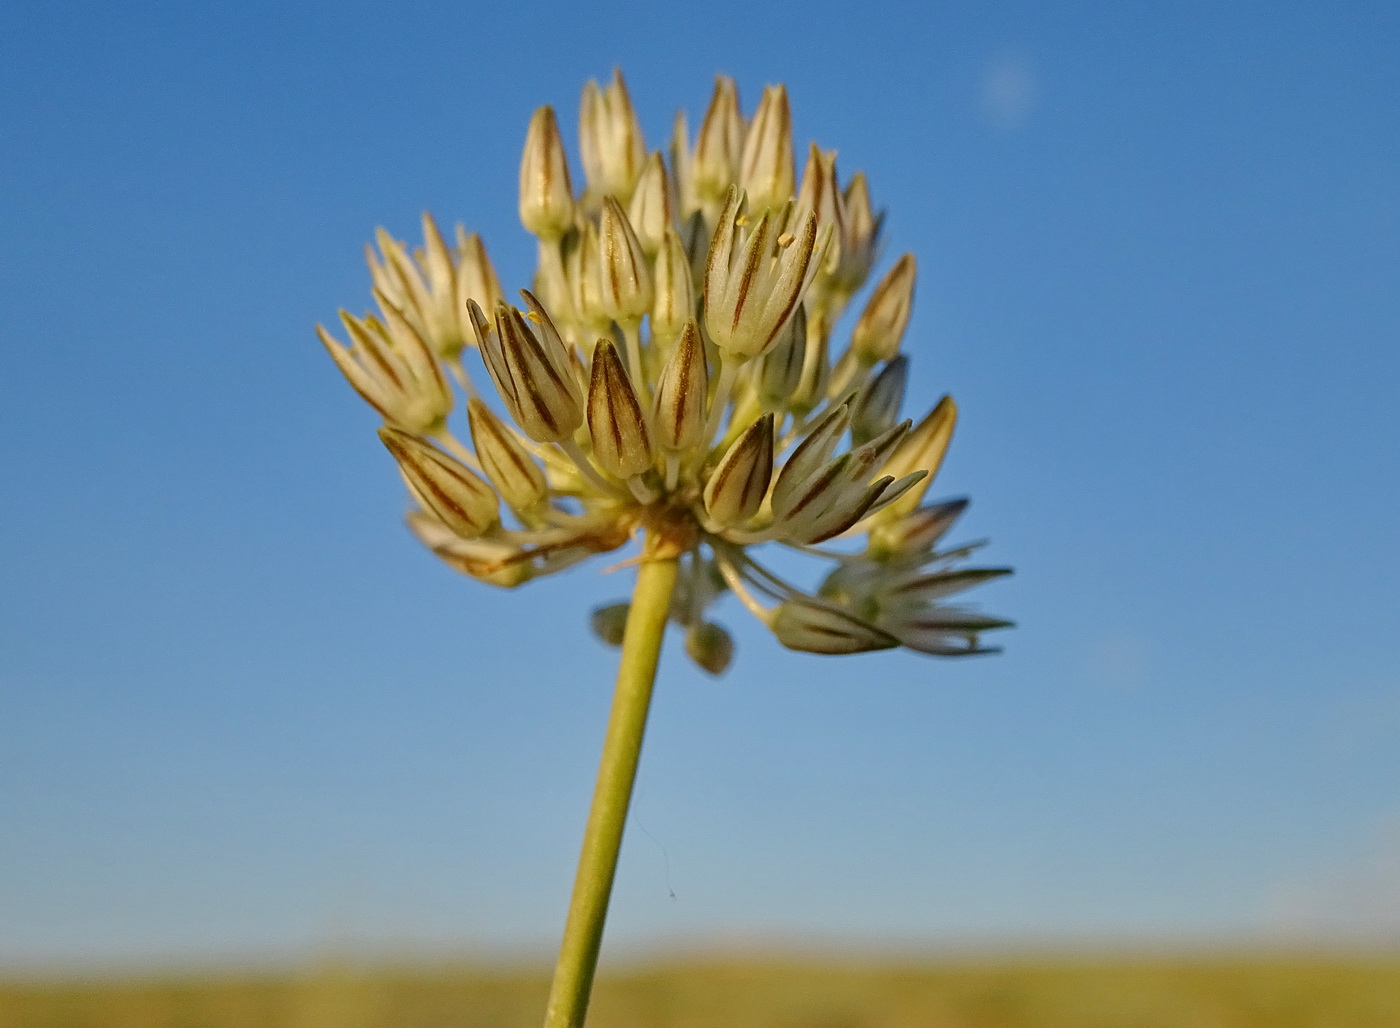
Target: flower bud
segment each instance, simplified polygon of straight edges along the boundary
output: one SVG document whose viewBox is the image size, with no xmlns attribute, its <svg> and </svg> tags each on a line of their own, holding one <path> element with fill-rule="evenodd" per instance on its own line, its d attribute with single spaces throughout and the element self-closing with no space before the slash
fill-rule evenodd
<svg viewBox="0 0 1400 1028">
<path fill-rule="evenodd" d="M 743 153 L 745 126 L 740 110 L 737 89 L 733 79 L 726 76 L 717 76 L 714 93 L 698 132 L 691 167 L 697 198 L 714 202 L 722 201 L 731 184 L 738 180 Z"/>
<path fill-rule="evenodd" d="M 822 270 L 829 273 L 835 270 L 840 257 L 845 231 L 844 199 L 839 189 L 835 164 L 836 151 L 823 153 L 814 143 L 810 147 L 808 160 L 796 202 L 793 222 L 800 225 L 810 213 L 816 215 L 819 227 L 832 229 L 832 240 L 826 252 Z"/>
<path fill-rule="evenodd" d="M 427 277 L 429 307 L 423 313 L 435 351 L 445 359 L 453 359 L 459 354 L 464 344 L 462 329 L 456 306 L 457 274 L 451 254 L 434 220 L 428 212 L 423 212 L 422 219 L 424 246 L 421 263 Z"/>
<path fill-rule="evenodd" d="M 851 403 L 847 400 L 835 406 L 815 425 L 808 431 L 805 438 L 791 453 L 778 476 L 773 493 L 773 506 L 775 510 L 789 510 L 799 492 L 828 462 L 838 442 L 849 424 Z"/>
<path fill-rule="evenodd" d="M 681 332 L 687 321 L 697 313 L 689 259 L 678 235 L 674 230 L 668 228 L 656 258 L 654 278 L 654 301 L 650 325 L 653 340 L 663 346 L 669 345 Z"/>
<path fill-rule="evenodd" d="M 630 198 L 646 156 L 645 146 L 638 121 L 620 71 L 615 69 L 612 81 L 602 89 L 591 79 L 584 88 L 580 110 L 579 145 L 590 194 L 597 198 L 612 196 L 625 203 Z"/>
<path fill-rule="evenodd" d="M 566 350 L 547 314 L 530 293 L 521 290 L 533 316 L 539 320 L 539 336 L 532 331 L 518 310 L 502 302 L 495 309 L 495 331 L 479 341 L 484 362 L 513 419 L 526 435 L 537 442 L 555 442 L 568 437 L 581 425 L 583 417 L 581 392 Z"/>
<path fill-rule="evenodd" d="M 899 645 L 899 641 L 888 633 L 833 605 L 805 597 L 795 597 L 779 605 L 772 614 L 770 627 L 781 644 L 789 649 L 820 654 L 841 655 L 892 648 Z"/>
<path fill-rule="evenodd" d="M 853 332 L 852 350 L 866 367 L 882 360 L 891 360 L 897 353 L 909 320 L 912 304 L 916 272 L 915 260 L 912 254 L 905 254 L 890 270 L 875 288 Z"/>
<path fill-rule="evenodd" d="M 936 656 L 964 656 L 989 654 L 999 652 L 997 648 L 982 648 L 977 633 L 1014 626 L 1013 622 L 946 607 L 933 607 L 921 611 L 913 610 L 880 613 L 879 624 L 903 645 L 917 651 Z"/>
<path fill-rule="evenodd" d="M 628 208 L 628 218 L 647 258 L 655 257 L 664 241 L 665 233 L 675 226 L 675 207 L 671 192 L 671 182 L 660 153 L 656 152 L 648 158 Z"/>
<path fill-rule="evenodd" d="M 380 438 L 398 463 L 407 486 L 420 505 L 460 537 L 470 539 L 484 535 L 497 521 L 499 506 L 496 493 L 469 469 L 423 440 L 394 428 L 385 426 L 379 429 Z"/>
<path fill-rule="evenodd" d="M 659 446 L 677 453 L 703 443 L 707 416 L 708 375 L 702 338 L 696 320 L 688 320 L 662 371 L 657 387 L 654 408 L 653 422 Z"/>
<path fill-rule="evenodd" d="M 601 469 L 618 478 L 625 479 L 648 470 L 653 462 L 651 443 L 644 413 L 614 344 L 610 340 L 600 339 L 594 349 L 591 380 L 587 400 L 587 420 L 593 447 L 593 458 Z"/>
<path fill-rule="evenodd" d="M 474 300 L 482 310 L 494 310 L 496 303 L 502 300 L 503 296 L 498 277 L 479 235 L 475 233 L 467 234 L 459 223 L 457 227 L 457 244 L 460 260 L 457 270 L 456 291 L 456 311 L 464 341 L 471 342 L 475 338 L 467 311 L 467 300 Z"/>
<path fill-rule="evenodd" d="M 509 506 L 518 511 L 529 511 L 544 500 L 547 494 L 547 485 L 542 471 L 513 431 L 501 421 L 493 411 L 476 397 L 468 401 L 468 416 L 473 444 L 485 474 Z"/>
<path fill-rule="evenodd" d="M 620 647 L 623 641 L 626 625 L 630 610 L 630 603 L 623 602 L 596 607 L 590 615 L 590 626 L 599 639 L 609 646 Z"/>
<path fill-rule="evenodd" d="M 742 362 L 765 352 L 776 339 L 801 297 L 816 240 L 816 218 L 809 215 L 799 237 L 783 236 L 775 240 L 771 218 L 764 214 L 750 230 L 742 226 L 741 195 L 732 189 L 710 247 L 705 274 L 705 324 L 712 340 L 727 356 Z"/>
<path fill-rule="evenodd" d="M 696 664 L 712 675 L 722 675 L 733 660 L 734 644 L 728 632 L 720 625 L 710 622 L 702 622 L 691 626 L 685 634 L 685 648 L 687 653 Z"/>
<path fill-rule="evenodd" d="M 520 168 L 520 190 L 519 211 L 521 222 L 529 232 L 545 239 L 556 239 L 564 234 L 573 222 L 574 204 L 566 154 L 552 107 L 544 106 L 536 111 L 530 123 Z"/>
<path fill-rule="evenodd" d="M 851 424 L 853 441 L 859 445 L 881 434 L 894 425 L 903 403 L 908 367 L 908 358 L 901 354 L 894 359 L 872 380 L 867 383 L 858 396 L 854 405 Z"/>
<path fill-rule="evenodd" d="M 764 355 L 758 384 L 760 401 L 764 409 L 782 411 L 788 409 L 801 381 L 806 345 L 807 319 L 803 305 L 799 304 L 773 347 Z"/>
<path fill-rule="evenodd" d="M 747 193 L 754 212 L 761 213 L 779 208 L 794 196 L 794 160 L 790 106 L 784 85 L 766 87 L 748 132 L 741 158 L 739 183 Z"/>
<path fill-rule="evenodd" d="M 959 498 L 915 509 L 896 519 L 882 522 L 871 529 L 869 552 L 871 557 L 877 561 L 896 560 L 917 560 L 921 562 L 966 509 L 970 502 L 965 498 Z"/>
<path fill-rule="evenodd" d="M 742 433 L 730 447 L 712 474 L 703 491 L 704 508 L 713 521 L 722 526 L 735 526 L 750 520 L 759 510 L 772 478 L 774 415 L 770 413 L 764 415 Z"/>
<path fill-rule="evenodd" d="M 880 235 L 884 218 L 884 212 L 877 213 L 872 209 L 867 180 L 862 172 L 856 172 L 844 192 L 845 222 L 838 269 L 836 275 L 840 288 L 848 294 L 854 293 L 866 280 L 877 256 Z"/>
<path fill-rule="evenodd" d="M 950 396 L 944 396 L 933 409 L 903 440 L 890 458 L 884 470 L 897 478 L 922 470 L 927 472 L 927 477 L 888 508 L 888 516 L 902 516 L 915 509 L 940 467 L 951 439 L 957 416 L 957 407 Z"/>
<path fill-rule="evenodd" d="M 946 570 L 903 577 L 878 591 L 882 609 L 913 606 L 923 608 L 939 600 L 984 583 L 1013 573 L 1011 568 L 966 568 L 955 570 Z"/>
<path fill-rule="evenodd" d="M 412 433 L 428 434 L 440 428 L 453 407 L 452 393 L 427 344 L 413 327 L 389 304 L 389 324 L 387 328 L 375 318 L 357 319 L 342 310 L 341 317 L 351 339 L 351 346 L 347 348 L 334 339 L 322 326 L 317 326 L 318 336 L 334 361 L 355 390 L 389 423 Z"/>
<path fill-rule="evenodd" d="M 610 319 L 622 324 L 637 322 L 651 310 L 653 297 L 651 272 L 639 241 L 623 209 L 612 196 L 603 199 L 599 228 L 599 291 L 602 312 Z"/>
</svg>

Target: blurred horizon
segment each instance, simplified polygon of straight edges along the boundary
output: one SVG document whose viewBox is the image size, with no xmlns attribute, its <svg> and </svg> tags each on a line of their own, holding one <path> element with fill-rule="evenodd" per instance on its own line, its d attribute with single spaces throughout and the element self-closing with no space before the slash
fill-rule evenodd
<svg viewBox="0 0 1400 1028">
<path fill-rule="evenodd" d="M 377 224 L 417 245 L 421 211 L 482 233 L 508 294 L 525 283 L 535 255 L 516 217 L 516 167 L 531 111 L 556 106 L 577 181 L 576 106 L 583 82 L 623 68 L 650 147 L 665 145 L 676 108 L 698 125 L 717 72 L 735 76 L 746 114 L 768 81 L 788 84 L 799 143 L 839 149 L 842 179 L 862 169 L 888 219 L 880 274 L 906 250 L 918 258 L 909 415 L 952 393 L 962 420 L 931 497 L 972 496 L 955 539 L 990 538 L 986 560 L 1018 569 L 974 598 L 1017 622 L 998 657 L 942 662 L 903 652 L 830 660 L 786 652 L 734 602 L 721 611 L 739 649 L 726 677 L 707 679 L 669 636 L 605 946 L 606 961 L 743 939 L 857 952 L 990 946 L 1400 947 L 1400 419 L 1400 9 L 1382 4 L 951 5 L 854 13 L 832 4 L 712 5 L 690 18 L 652 6 L 580 14 L 568 7 L 296 3 L 12 5 L 0 51 L 0 292 L 11 299 L 0 385 L 0 825 L 0 979 L 14 971 L 307 957 L 333 948 L 552 954 L 563 920 L 617 656 L 589 635 L 588 610 L 626 595 L 631 573 L 599 574 L 627 552 L 506 593 L 452 575 L 403 530 L 404 494 L 367 410 L 325 358 L 312 327 L 371 303 L 361 252 Z"/>
</svg>

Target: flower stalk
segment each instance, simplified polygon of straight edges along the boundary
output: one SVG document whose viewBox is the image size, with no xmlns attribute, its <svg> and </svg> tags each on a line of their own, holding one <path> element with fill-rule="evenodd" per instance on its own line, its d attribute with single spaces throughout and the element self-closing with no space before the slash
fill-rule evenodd
<svg viewBox="0 0 1400 1028">
<path fill-rule="evenodd" d="M 618 675 L 595 788 L 545 1019 L 545 1028 L 581 1028 L 584 1022 L 601 945 L 604 925 L 641 749 L 659 657 L 677 576 L 679 555 L 660 551 L 655 536 L 647 537 L 623 637 Z"/>
</svg>

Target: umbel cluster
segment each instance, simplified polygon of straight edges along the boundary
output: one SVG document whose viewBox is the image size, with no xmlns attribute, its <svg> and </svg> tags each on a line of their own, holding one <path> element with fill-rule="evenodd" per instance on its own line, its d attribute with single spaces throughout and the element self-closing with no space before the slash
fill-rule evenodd
<svg viewBox="0 0 1400 1028">
<path fill-rule="evenodd" d="M 986 653 L 981 634 L 1010 624 L 945 600 L 1010 569 L 960 567 L 978 545 L 938 548 L 968 501 L 922 502 L 952 435 L 957 408 L 947 395 L 916 423 L 900 419 L 909 364 L 901 349 L 914 292 L 915 258 L 903 255 L 872 288 L 849 339 L 833 351 L 833 325 L 871 275 L 884 216 L 873 209 L 865 176 L 839 181 L 833 152 L 810 146 L 799 184 L 785 87 L 767 86 L 752 118 L 743 116 L 734 81 L 721 77 L 694 139 L 680 113 L 667 152 L 648 151 L 623 79 L 617 72 L 605 87 L 590 81 L 583 91 L 579 127 L 583 188 L 577 191 L 552 108 L 542 106 L 531 119 L 520 169 L 519 218 L 538 241 L 538 268 L 518 307 L 506 300 L 481 239 L 458 226 L 453 246 L 425 214 L 423 247 L 412 251 L 382 230 L 367 254 L 377 312 L 342 316 L 348 346 L 318 326 L 319 337 L 352 386 L 384 419 L 379 432 L 418 507 L 407 518 L 417 537 L 450 566 L 487 583 L 510 588 L 621 546 L 644 530 L 654 551 L 685 560 L 670 618 L 684 628 L 691 658 L 715 674 L 729 665 L 734 644 L 708 612 L 730 591 L 789 648 L 830 655 L 903 647 L 944 657 Z M 781 545 L 827 562 L 831 569 L 814 592 L 795 586 L 757 559 L 763 544 Z M 596 609 L 593 626 L 610 643 L 620 642 L 626 604 Z M 462 354 L 477 347 L 495 395 L 469 378 Z M 449 426 L 461 392 L 470 447 Z"/>
</svg>

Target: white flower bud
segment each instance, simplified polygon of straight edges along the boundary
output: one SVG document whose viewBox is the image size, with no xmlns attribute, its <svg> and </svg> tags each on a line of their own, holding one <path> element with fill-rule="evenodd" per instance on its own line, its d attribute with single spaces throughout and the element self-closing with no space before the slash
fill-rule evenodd
<svg viewBox="0 0 1400 1028">
<path fill-rule="evenodd" d="M 699 199 L 718 202 L 723 200 L 731 184 L 739 179 L 744 143 L 745 126 L 740 110 L 737 88 L 733 80 L 726 76 L 718 76 L 712 98 L 698 132 L 691 167 L 695 190 Z"/>
<path fill-rule="evenodd" d="M 648 158 L 628 208 L 628 218 L 647 258 L 654 258 L 663 244 L 666 232 L 674 228 L 676 221 L 670 179 L 660 153 L 656 152 Z"/>
<path fill-rule="evenodd" d="M 871 558 L 878 561 L 897 560 L 901 561 L 916 560 L 921 562 L 966 509 L 969 503 L 965 497 L 918 508 L 898 518 L 882 521 L 871 530 L 869 551 Z"/>
<path fill-rule="evenodd" d="M 549 106 L 537 109 L 531 121 L 520 167 L 520 192 L 519 211 L 521 222 L 529 232 L 546 239 L 558 239 L 573 223 L 574 204 L 566 156 L 554 112 Z"/>
<path fill-rule="evenodd" d="M 625 602 L 603 605 L 594 609 L 590 616 L 590 626 L 599 639 L 609 646 L 620 647 L 623 641 L 626 624 L 630 611 L 630 604 Z"/>
<path fill-rule="evenodd" d="M 639 241 L 623 209 L 612 196 L 603 199 L 599 228 L 599 293 L 602 311 L 608 318 L 621 324 L 640 321 L 652 308 L 653 294 L 651 272 Z"/>
<path fill-rule="evenodd" d="M 884 219 L 884 211 L 877 213 L 872 209 L 867 179 L 862 172 L 856 172 L 844 192 L 845 234 L 842 240 L 839 265 L 836 275 L 839 287 L 848 295 L 857 291 L 866 280 L 877 256 L 880 235 Z"/>
<path fill-rule="evenodd" d="M 502 300 L 503 296 L 498 277 L 479 235 L 475 233 L 467 234 L 462 226 L 457 225 L 457 247 L 459 255 L 456 288 L 456 312 L 459 319 L 460 330 L 464 341 L 473 342 L 475 338 L 467 311 L 467 300 L 474 300 L 482 310 L 494 310 L 496 304 Z"/>
<path fill-rule="evenodd" d="M 686 324 L 662 371 L 656 391 L 653 421 L 658 444 L 674 453 L 703 443 L 707 416 L 708 373 L 705 359 L 704 346 L 697 323 L 691 318 Z"/>
<path fill-rule="evenodd" d="M 869 366 L 881 360 L 891 360 L 898 352 L 911 312 L 917 265 L 912 254 L 905 254 L 890 270 L 875 288 L 853 332 L 852 351 L 864 365 Z"/>
<path fill-rule="evenodd" d="M 774 416 L 770 413 L 762 416 L 736 439 L 709 478 L 703 493 L 705 509 L 710 518 L 720 526 L 736 526 L 750 520 L 759 510 L 772 478 Z"/>
<path fill-rule="evenodd" d="M 542 471 L 513 431 L 507 426 L 478 398 L 468 400 L 468 416 L 473 444 L 485 474 L 509 506 L 518 511 L 528 511 L 539 505 L 547 495 L 547 484 Z"/>
<path fill-rule="evenodd" d="M 957 407 L 950 396 L 944 396 L 927 416 L 908 434 L 891 456 L 884 470 L 897 478 L 919 471 L 927 472 L 927 476 L 915 487 L 890 506 L 882 517 L 893 518 L 907 514 L 916 508 L 939 469 L 948 448 L 957 419 Z"/>
<path fill-rule="evenodd" d="M 650 437 L 644 412 L 614 345 L 610 340 L 600 339 L 594 348 L 591 379 L 587 400 L 587 421 L 592 442 L 594 460 L 603 471 L 621 479 L 626 479 L 650 469 L 653 460 Z"/>
<path fill-rule="evenodd" d="M 780 208 L 793 197 L 795 188 L 791 112 L 785 86 L 767 86 L 749 129 L 742 154 L 739 182 L 746 192 L 756 214 Z"/>
<path fill-rule="evenodd" d="M 687 322 L 696 315 L 696 303 L 689 258 L 678 235 L 674 230 L 668 229 L 656 258 L 654 274 L 654 300 L 650 324 L 653 341 L 664 347 L 678 336 Z"/>
<path fill-rule="evenodd" d="M 470 539 L 484 535 L 498 520 L 499 503 L 495 491 L 467 468 L 423 440 L 394 428 L 385 426 L 379 429 L 380 438 L 398 463 L 407 486 L 420 505 L 460 537 Z"/>
<path fill-rule="evenodd" d="M 612 81 L 601 89 L 593 79 L 588 82 L 583 91 L 580 110 L 579 145 L 590 194 L 597 198 L 611 196 L 625 203 L 630 198 L 646 156 L 645 146 L 638 121 L 620 71 L 615 69 Z"/>
</svg>

